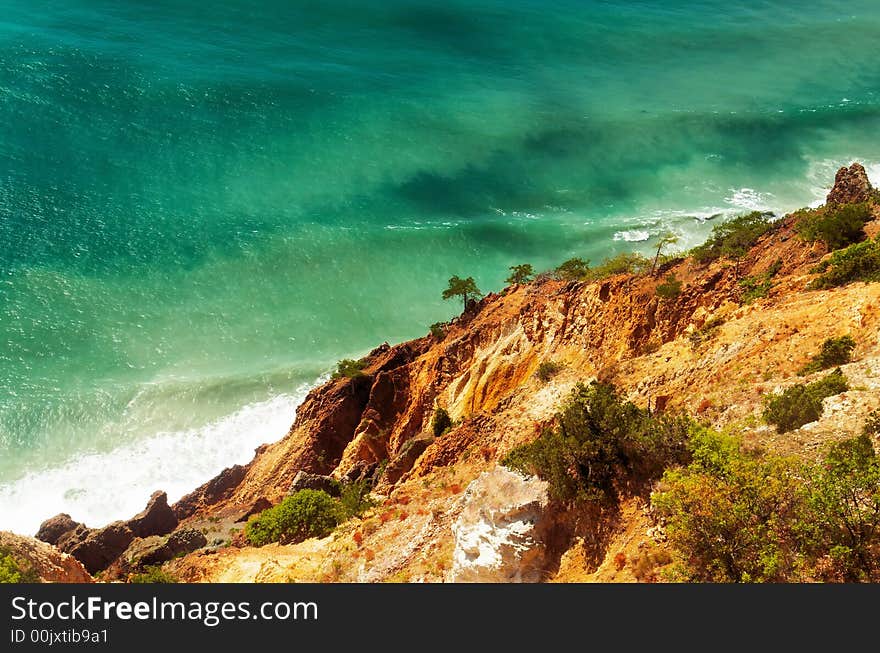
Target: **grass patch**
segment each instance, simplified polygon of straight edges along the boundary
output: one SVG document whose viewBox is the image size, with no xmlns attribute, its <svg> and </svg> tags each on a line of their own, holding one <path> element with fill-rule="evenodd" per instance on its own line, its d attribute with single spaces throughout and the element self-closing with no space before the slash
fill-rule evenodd
<svg viewBox="0 0 880 653">
<path fill-rule="evenodd" d="M 760 298 L 766 297 L 774 285 L 772 280 L 782 267 L 782 260 L 777 260 L 763 273 L 758 275 L 750 276 L 740 280 L 739 285 L 741 289 L 741 301 L 745 304 L 750 304 Z"/>
<path fill-rule="evenodd" d="M 564 262 L 554 270 L 553 275 L 556 279 L 565 281 L 580 280 L 586 280 L 590 272 L 589 261 L 578 257 L 569 259 Z"/>
<path fill-rule="evenodd" d="M 651 261 L 639 253 L 633 252 L 622 252 L 614 256 L 606 259 L 599 265 L 591 270 L 589 277 L 592 280 L 598 280 L 619 274 L 634 274 L 638 275 L 647 272 L 651 266 Z"/>
</svg>

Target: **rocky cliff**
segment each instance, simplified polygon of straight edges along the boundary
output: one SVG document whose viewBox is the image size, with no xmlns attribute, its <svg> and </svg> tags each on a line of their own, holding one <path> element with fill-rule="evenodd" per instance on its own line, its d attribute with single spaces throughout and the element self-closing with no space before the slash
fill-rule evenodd
<svg viewBox="0 0 880 653">
<path fill-rule="evenodd" d="M 880 360 L 880 284 L 855 283 L 831 290 L 807 291 L 816 264 L 829 254 L 821 243 L 808 243 L 796 235 L 797 215 L 785 216 L 735 264 L 723 258 L 705 265 L 687 257 L 666 262 L 656 276 L 621 274 L 590 282 L 541 279 L 486 296 L 436 334 L 397 345 L 383 344 L 365 356 L 360 374 L 328 381 L 306 397 L 288 434 L 278 442 L 260 447 L 250 464 L 230 468 L 165 510 L 155 495 L 145 515 L 95 531 L 59 517 L 40 537 L 79 557 L 92 572 L 105 568 L 120 576 L 131 567 L 131 551 L 150 537 L 166 538 L 184 529 L 205 535 L 201 548 L 165 566 L 187 581 L 321 580 L 346 581 L 487 579 L 624 580 L 639 579 L 638 566 L 625 563 L 654 553 L 658 543 L 642 495 L 624 496 L 617 515 L 552 514 L 543 525 L 545 502 L 532 487 L 485 476 L 512 447 L 532 440 L 553 420 L 560 402 L 577 382 L 597 378 L 615 383 L 634 403 L 657 410 L 681 410 L 765 446 L 809 456 L 824 442 L 856 429 L 863 415 L 880 404 L 880 381 L 873 375 Z M 373 478 L 380 507 L 342 525 L 331 537 L 291 545 L 245 546 L 239 534 L 246 516 L 281 501 L 302 472 L 342 479 Z M 821 419 L 783 437 L 758 421 L 764 394 L 797 382 L 796 372 L 828 337 L 849 333 L 857 343 L 855 362 L 845 367 L 854 389 L 834 399 Z M 840 170 L 828 204 L 873 201 L 874 193 L 860 165 Z M 760 276 L 772 268 L 775 274 L 766 296 L 745 304 L 741 279 Z M 453 420 L 452 428 L 435 438 L 430 423 L 436 407 L 446 408 Z M 656 287 L 671 273 L 682 282 L 682 292 L 674 298 L 659 298 Z M 540 363 L 557 362 L 561 370 L 546 382 L 535 377 Z M 499 500 L 498 483 L 506 488 L 501 495 L 526 497 L 520 505 Z M 480 506 L 489 496 L 496 505 L 492 518 Z M 877 234 L 877 206 L 865 232 Z"/>
</svg>

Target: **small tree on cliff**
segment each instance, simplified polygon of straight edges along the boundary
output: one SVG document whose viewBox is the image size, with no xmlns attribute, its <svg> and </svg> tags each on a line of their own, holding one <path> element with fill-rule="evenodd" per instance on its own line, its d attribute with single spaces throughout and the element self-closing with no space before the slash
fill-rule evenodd
<svg viewBox="0 0 880 653">
<path fill-rule="evenodd" d="M 477 286 L 472 276 L 462 280 L 459 276 L 454 276 L 449 279 L 447 288 L 442 292 L 442 299 L 447 300 L 456 297 L 461 297 L 463 301 L 463 307 L 466 311 L 469 299 L 481 297 L 482 293 Z"/>
<path fill-rule="evenodd" d="M 660 234 L 657 244 L 657 250 L 653 262 L 651 272 L 651 277 L 655 276 L 658 263 L 662 250 L 665 246 L 673 244 L 678 241 L 678 237 L 670 231 Z"/>
<path fill-rule="evenodd" d="M 520 264 L 522 265 L 510 266 L 511 274 L 506 280 L 506 283 L 511 284 L 522 284 L 530 282 L 534 276 L 534 270 L 531 264 Z"/>
</svg>

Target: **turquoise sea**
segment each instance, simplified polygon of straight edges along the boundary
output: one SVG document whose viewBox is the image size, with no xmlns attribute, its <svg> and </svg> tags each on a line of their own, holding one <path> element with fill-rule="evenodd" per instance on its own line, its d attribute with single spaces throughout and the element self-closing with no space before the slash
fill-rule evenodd
<svg viewBox="0 0 880 653">
<path fill-rule="evenodd" d="M 880 4 L 873 0 L 828 1 L 616 0 L 419 0 L 347 1 L 0 0 L 0 528 L 32 533 L 42 519 L 63 510 L 93 525 L 135 513 L 153 489 L 166 489 L 174 500 L 231 463 L 248 461 L 255 446 L 284 434 L 305 391 L 340 358 L 359 356 L 374 346 L 422 335 L 458 309 L 439 297 L 449 275 L 473 275 L 484 291 L 501 289 L 509 265 L 525 262 L 546 269 L 575 254 L 596 261 L 619 250 L 650 247 L 652 235 L 672 227 L 685 248 L 702 240 L 714 221 L 751 209 L 787 210 L 820 201 L 838 166 L 859 158 L 880 182 Z"/>
</svg>

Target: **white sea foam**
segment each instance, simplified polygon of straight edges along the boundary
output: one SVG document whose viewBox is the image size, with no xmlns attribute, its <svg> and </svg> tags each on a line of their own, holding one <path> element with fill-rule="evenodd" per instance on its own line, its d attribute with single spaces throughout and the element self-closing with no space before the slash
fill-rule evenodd
<svg viewBox="0 0 880 653">
<path fill-rule="evenodd" d="M 151 492 L 160 489 L 168 492 L 169 502 L 175 501 L 229 466 L 250 462 L 258 445 L 277 440 L 286 434 L 309 387 L 301 386 L 295 393 L 279 395 L 269 400 L 249 405 L 228 416 L 198 429 L 180 432 L 163 432 L 105 453 L 94 453 L 82 455 L 60 466 L 34 472 L 8 484 L 0 485 L 0 529 L 33 535 L 44 519 L 60 512 L 65 512 L 90 526 L 100 526 L 114 520 L 128 518 L 142 510 Z"/>
<path fill-rule="evenodd" d="M 768 211 L 773 209 L 773 201 L 774 197 L 772 193 L 763 192 L 750 188 L 742 188 L 738 189 L 730 189 L 730 195 L 725 197 L 725 201 L 732 206 L 750 211 Z"/>
<path fill-rule="evenodd" d="M 647 230 L 641 229 L 630 229 L 632 230 L 618 231 L 613 235 L 613 241 L 638 242 L 646 241 L 651 237 L 651 233 Z"/>
</svg>

